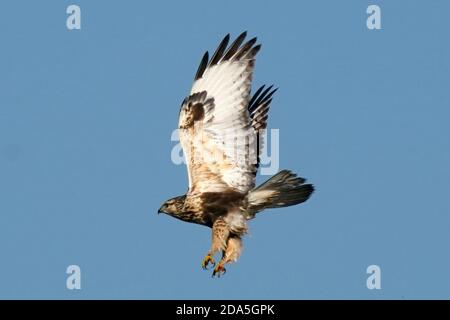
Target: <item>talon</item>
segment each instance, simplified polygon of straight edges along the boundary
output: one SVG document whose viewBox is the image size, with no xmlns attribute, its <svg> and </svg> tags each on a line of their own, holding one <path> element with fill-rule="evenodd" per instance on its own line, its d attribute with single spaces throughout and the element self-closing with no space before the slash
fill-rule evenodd
<svg viewBox="0 0 450 320">
<path fill-rule="evenodd" d="M 213 257 L 209 254 L 207 254 L 204 259 L 202 263 L 202 267 L 205 271 L 206 269 L 207 271 L 209 264 L 212 264 L 213 268 L 215 266 L 215 262 Z"/>
<path fill-rule="evenodd" d="M 219 263 L 214 269 L 212 276 L 213 277 L 215 277 L 217 275 L 218 278 L 226 273 L 226 269 L 224 267 L 224 263 Z"/>
</svg>

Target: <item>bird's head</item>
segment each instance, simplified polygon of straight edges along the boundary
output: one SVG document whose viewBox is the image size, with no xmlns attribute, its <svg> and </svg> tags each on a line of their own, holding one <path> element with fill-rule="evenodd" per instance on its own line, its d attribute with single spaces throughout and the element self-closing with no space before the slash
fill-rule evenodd
<svg viewBox="0 0 450 320">
<path fill-rule="evenodd" d="M 158 213 L 165 213 L 167 214 L 176 216 L 178 214 L 182 213 L 185 200 L 186 196 L 184 194 L 183 196 L 179 196 L 174 198 L 172 198 L 164 202 L 160 208 L 159 207 Z"/>
</svg>

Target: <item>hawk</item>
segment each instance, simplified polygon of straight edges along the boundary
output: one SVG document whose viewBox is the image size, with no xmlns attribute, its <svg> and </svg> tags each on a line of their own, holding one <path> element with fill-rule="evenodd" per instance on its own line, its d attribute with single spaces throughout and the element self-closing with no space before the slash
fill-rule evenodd
<svg viewBox="0 0 450 320">
<path fill-rule="evenodd" d="M 251 84 L 255 58 L 261 47 L 254 38 L 245 42 L 246 32 L 242 32 L 229 46 L 230 34 L 225 36 L 211 58 L 205 53 L 198 68 L 190 94 L 181 104 L 178 127 L 180 140 L 187 166 L 189 186 L 186 194 L 165 201 L 158 211 L 187 222 L 208 226 L 212 229 L 212 241 L 211 246 L 202 263 L 203 270 L 211 265 L 214 269 L 212 275 L 219 277 L 226 272 L 224 265 L 238 260 L 242 250 L 242 238 L 247 232 L 247 221 L 253 219 L 257 213 L 265 209 L 292 206 L 306 201 L 315 189 L 312 184 L 305 184 L 306 180 L 287 170 L 281 171 L 259 186 L 255 188 L 255 180 L 260 160 L 259 156 L 264 142 L 261 134 L 267 127 L 268 113 L 276 88 L 262 86 L 251 96 Z M 219 262 L 215 264 L 215 255 L 221 251 L 222 256 Z"/>
</svg>

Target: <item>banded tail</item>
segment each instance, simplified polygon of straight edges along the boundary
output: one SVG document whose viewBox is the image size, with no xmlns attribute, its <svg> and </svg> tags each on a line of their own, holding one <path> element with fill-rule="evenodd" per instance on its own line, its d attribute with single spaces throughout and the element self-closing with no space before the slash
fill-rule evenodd
<svg viewBox="0 0 450 320">
<path fill-rule="evenodd" d="M 314 190 L 313 184 L 304 184 L 306 179 L 299 177 L 294 173 L 288 170 L 282 170 L 264 183 L 250 191 L 247 197 L 248 202 L 247 213 L 252 218 L 256 213 L 269 208 L 277 208 L 290 206 L 302 203 L 309 199 Z"/>
</svg>

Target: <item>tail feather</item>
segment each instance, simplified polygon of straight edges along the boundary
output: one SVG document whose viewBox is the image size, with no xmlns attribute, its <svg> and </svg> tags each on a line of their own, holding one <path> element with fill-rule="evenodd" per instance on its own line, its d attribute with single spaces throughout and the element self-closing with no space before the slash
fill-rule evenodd
<svg viewBox="0 0 450 320">
<path fill-rule="evenodd" d="M 247 197 L 248 202 L 247 213 L 252 217 L 258 212 L 270 208 L 275 208 L 291 206 L 304 202 L 310 197 L 314 190 L 313 184 L 304 184 L 307 180 L 298 176 L 294 173 L 288 170 L 282 170 L 265 182 L 251 191 Z"/>
</svg>

